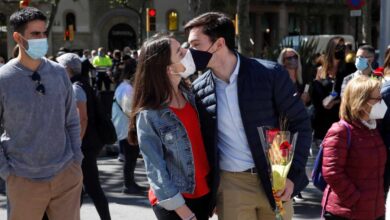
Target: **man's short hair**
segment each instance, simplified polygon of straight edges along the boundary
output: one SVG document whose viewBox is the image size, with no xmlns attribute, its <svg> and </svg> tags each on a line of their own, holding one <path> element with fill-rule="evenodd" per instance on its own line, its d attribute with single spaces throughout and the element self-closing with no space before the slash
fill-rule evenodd
<svg viewBox="0 0 390 220">
<path fill-rule="evenodd" d="M 375 48 L 373 46 L 369 45 L 363 45 L 361 46 L 357 49 L 367 51 L 369 54 L 374 55 L 375 55 Z"/>
<path fill-rule="evenodd" d="M 185 26 L 185 30 L 187 34 L 189 33 L 192 28 L 198 27 L 202 27 L 203 33 L 209 37 L 212 42 L 214 42 L 221 37 L 225 39 L 226 46 L 231 50 L 235 50 L 235 28 L 233 23 L 231 19 L 222 13 L 216 12 L 207 12 L 189 21 Z"/>
<path fill-rule="evenodd" d="M 32 21 L 39 20 L 46 22 L 47 18 L 44 14 L 44 13 L 37 9 L 32 7 L 27 7 L 25 8 L 17 11 L 10 16 L 10 24 L 13 29 L 15 32 L 24 33 L 27 24 Z"/>
</svg>

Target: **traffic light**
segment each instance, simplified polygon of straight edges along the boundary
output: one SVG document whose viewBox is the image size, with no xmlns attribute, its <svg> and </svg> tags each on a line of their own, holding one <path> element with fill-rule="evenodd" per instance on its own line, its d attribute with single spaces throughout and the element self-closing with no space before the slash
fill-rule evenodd
<svg viewBox="0 0 390 220">
<path fill-rule="evenodd" d="M 30 0 L 21 0 L 19 6 L 21 9 L 24 8 L 28 7 L 30 2 Z"/>
<path fill-rule="evenodd" d="M 70 37 L 70 33 L 68 29 L 65 29 L 64 34 L 64 39 L 65 41 L 69 41 Z"/>
<path fill-rule="evenodd" d="M 151 8 L 147 8 L 146 11 L 146 31 L 148 32 L 152 31 L 156 31 L 156 9 Z"/>
<path fill-rule="evenodd" d="M 64 40 L 67 41 L 73 41 L 74 39 L 74 26 L 72 25 L 67 25 L 69 26 L 65 29 L 64 36 Z"/>
<path fill-rule="evenodd" d="M 238 15 L 236 12 L 235 17 L 233 21 L 233 23 L 235 27 L 235 34 L 236 36 L 239 35 L 239 23 L 238 25 L 239 21 Z"/>
</svg>

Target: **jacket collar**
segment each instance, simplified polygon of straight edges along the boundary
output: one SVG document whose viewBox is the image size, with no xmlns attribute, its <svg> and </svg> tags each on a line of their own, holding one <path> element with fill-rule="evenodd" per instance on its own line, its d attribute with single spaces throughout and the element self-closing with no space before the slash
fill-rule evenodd
<svg viewBox="0 0 390 220">
<path fill-rule="evenodd" d="M 179 85 L 179 88 L 183 95 L 186 100 L 194 107 L 196 107 L 195 102 L 195 96 L 186 88 L 182 85 Z M 162 116 L 166 114 L 170 114 L 171 112 L 167 103 L 165 103 L 160 110 L 160 112 L 161 116 Z"/>
</svg>

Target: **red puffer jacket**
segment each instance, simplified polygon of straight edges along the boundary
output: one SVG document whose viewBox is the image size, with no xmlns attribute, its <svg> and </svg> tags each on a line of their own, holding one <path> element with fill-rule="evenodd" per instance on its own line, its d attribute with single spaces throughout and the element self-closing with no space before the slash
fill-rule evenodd
<svg viewBox="0 0 390 220">
<path fill-rule="evenodd" d="M 326 211 L 338 216 L 350 219 L 373 220 L 385 215 L 384 178 L 385 167 L 387 156 L 386 149 L 378 129 L 370 130 L 360 122 L 349 123 L 351 134 L 351 144 L 348 150 L 347 141 L 347 128 L 339 122 L 333 124 L 326 135 L 323 142 L 323 163 L 322 170 L 324 178 L 328 184 L 322 198 L 322 204 Z"/>
</svg>

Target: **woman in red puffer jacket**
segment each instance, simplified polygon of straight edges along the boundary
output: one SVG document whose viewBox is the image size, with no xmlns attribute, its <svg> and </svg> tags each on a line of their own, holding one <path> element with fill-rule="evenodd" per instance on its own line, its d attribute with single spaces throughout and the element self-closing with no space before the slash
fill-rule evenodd
<svg viewBox="0 0 390 220">
<path fill-rule="evenodd" d="M 323 163 L 322 170 L 324 178 L 328 184 L 322 198 L 322 205 L 324 208 L 324 216 L 326 220 L 358 219 L 365 220 L 377 220 L 384 219 L 385 213 L 384 173 L 387 155 L 385 146 L 376 125 L 376 120 L 382 118 L 386 112 L 387 107 L 380 95 L 380 81 L 364 76 L 359 76 L 350 81 L 347 86 L 343 95 L 340 110 L 340 117 L 346 124 L 339 122 L 332 125 L 325 137 L 323 141 Z M 350 131 L 350 146 L 347 145 L 348 136 L 346 125 Z"/>
</svg>

